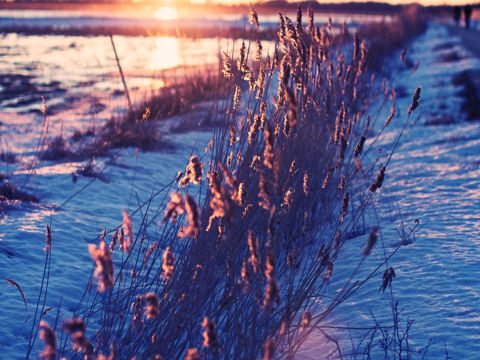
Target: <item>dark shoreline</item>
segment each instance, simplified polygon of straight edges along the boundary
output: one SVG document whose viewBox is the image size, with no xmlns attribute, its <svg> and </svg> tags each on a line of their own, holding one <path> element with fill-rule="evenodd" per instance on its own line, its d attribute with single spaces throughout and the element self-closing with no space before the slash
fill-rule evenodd
<svg viewBox="0 0 480 360">
<path fill-rule="evenodd" d="M 54 25 L 38 26 L 30 26 L 26 25 L 14 26 L 0 26 L 0 34 L 4 34 L 15 33 L 23 35 L 47 35 L 70 36 L 88 36 L 86 37 L 117 35 L 126 36 L 160 36 L 183 37 L 192 39 L 211 38 L 252 39 L 271 40 L 276 38 L 276 28 L 254 31 L 250 29 L 225 27 L 212 27 L 206 28 L 190 27 L 180 28 L 164 27 L 160 26 L 156 28 L 141 26 L 111 26 L 107 27 L 101 26 L 83 26 L 59 27 Z"/>
<path fill-rule="evenodd" d="M 105 2 L 82 2 L 62 1 L 56 2 L 44 1 L 46 2 L 39 1 L 33 2 L 24 1 L 20 2 L 0 2 L 0 10 L 52 10 L 75 11 L 93 11 L 109 13 L 115 12 L 140 13 L 151 14 L 152 8 L 152 4 L 147 2 L 125 3 L 121 3 L 113 4 Z M 300 3 L 303 10 L 311 8 L 319 14 L 326 13 L 331 13 L 375 15 L 392 15 L 400 12 L 404 5 L 396 5 L 378 2 L 356 2 L 334 3 L 322 3 L 315 1 L 304 1 Z M 228 5 L 217 4 L 201 5 L 190 4 L 188 5 L 178 5 L 177 9 L 181 12 L 192 14 L 198 13 L 221 14 L 249 14 L 250 8 L 248 4 Z M 253 3 L 255 10 L 261 15 L 275 14 L 279 12 L 292 11 L 296 11 L 298 3 L 287 3 L 283 1 L 269 1 L 257 4 Z M 154 7 L 159 8 L 160 4 Z"/>
</svg>

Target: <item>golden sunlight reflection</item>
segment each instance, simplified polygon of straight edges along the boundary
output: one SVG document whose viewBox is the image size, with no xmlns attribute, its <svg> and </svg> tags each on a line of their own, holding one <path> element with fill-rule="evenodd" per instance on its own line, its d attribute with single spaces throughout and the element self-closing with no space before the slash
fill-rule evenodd
<svg viewBox="0 0 480 360">
<path fill-rule="evenodd" d="M 182 60 L 180 52 L 180 39 L 173 37 L 159 37 L 155 39 L 155 46 L 151 55 L 150 56 L 150 60 L 148 66 L 149 70 L 160 70 L 177 67 L 182 64 Z"/>
<path fill-rule="evenodd" d="M 177 9 L 175 7 L 171 6 L 163 6 L 159 8 L 158 9 L 155 14 L 155 18 L 159 20 L 175 20 L 179 18 L 179 14 Z"/>
</svg>

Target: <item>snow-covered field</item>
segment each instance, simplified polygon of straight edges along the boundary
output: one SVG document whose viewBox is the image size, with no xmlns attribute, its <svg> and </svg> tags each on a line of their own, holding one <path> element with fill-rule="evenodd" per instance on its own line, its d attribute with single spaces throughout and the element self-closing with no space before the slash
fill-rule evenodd
<svg viewBox="0 0 480 360">
<path fill-rule="evenodd" d="M 418 85 L 423 86 L 421 107 L 409 125 L 388 169 L 384 186 L 375 209 L 381 225 L 386 253 L 401 239 L 396 232 L 402 218 L 406 226 L 413 226 L 416 218 L 421 223 L 414 243 L 402 248 L 389 263 L 397 273 L 394 283 L 395 295 L 400 304 L 402 320 L 415 320 L 409 339 L 415 348 L 426 346 L 432 340 L 426 359 L 444 358 L 447 349 L 449 357 L 455 359 L 477 359 L 480 352 L 480 204 L 480 129 L 477 122 L 467 121 L 461 110 L 460 87 L 453 85 L 453 78 L 461 71 L 480 68 L 480 62 L 465 50 L 460 39 L 452 36 L 443 24 L 431 24 L 426 32 L 408 50 L 409 57 L 419 66 L 416 70 L 402 68 L 393 76 L 396 87 L 407 89 L 408 95 L 398 98 L 397 107 L 400 111 L 379 148 L 391 146 L 401 128 L 411 99 L 409 93 Z M 192 132 L 167 136 L 176 146 L 173 151 L 138 153 L 133 150 L 122 150 L 115 162 L 97 158 L 99 168 L 104 167 L 108 182 L 83 178 L 72 184 L 71 173 L 79 165 L 41 162 L 27 187 L 40 197 L 40 205 L 21 206 L 10 209 L 0 220 L 0 277 L 15 280 L 23 287 L 28 303 L 26 310 L 17 290 L 4 283 L 0 288 L 0 359 L 16 359 L 24 356 L 43 268 L 45 224 L 51 222 L 53 233 L 52 269 L 47 307 L 57 308 L 59 304 L 67 311 L 72 310 L 86 285 L 92 262 L 86 250 L 88 242 L 93 241 L 104 228 L 109 229 L 120 224 L 123 207 L 131 212 L 157 190 L 172 180 L 178 171 L 184 167 L 191 152 L 201 153 L 211 136 L 211 132 Z M 387 295 L 378 292 L 382 280 L 377 277 L 334 313 L 332 323 L 348 326 L 367 326 L 373 323 L 372 314 L 385 325 L 391 318 Z M 35 148 L 40 121 L 40 116 L 24 113 L 14 120 L 15 111 L 2 111 L 1 139 L 21 158 L 28 161 Z M 349 271 L 365 241 L 361 238 L 352 240 L 345 250 L 344 261 L 334 270 L 339 277 Z M 384 256 L 379 246 L 359 274 L 359 278 Z M 313 337 L 301 355 L 301 359 L 318 359 Z M 26 174 L 19 166 L 12 180 L 21 184 Z M 445 62 L 445 55 L 453 51 L 460 55 L 458 60 Z M 161 207 L 164 199 L 160 197 L 152 201 L 151 207 Z M 88 122 L 88 116 L 82 121 L 72 120 L 71 126 Z M 1 164 L 0 170 L 11 170 L 13 165 Z M 81 195 L 69 198 L 82 189 Z M 48 317 L 55 318 L 54 309 Z"/>
<path fill-rule="evenodd" d="M 453 78 L 462 71 L 480 69 L 480 61 L 465 50 L 461 39 L 451 35 L 444 24 L 431 24 L 425 34 L 418 38 L 408 50 L 411 58 L 418 66 L 418 70 L 404 69 L 393 76 L 395 85 L 410 90 L 422 85 L 422 97 L 420 109 L 406 130 L 400 144 L 386 172 L 385 184 L 372 217 L 381 227 L 386 253 L 390 253 L 400 240 L 401 220 L 408 229 L 414 227 L 416 218 L 420 220 L 415 242 L 402 248 L 389 262 L 396 272 L 393 288 L 398 302 L 404 329 L 408 320 L 415 321 L 409 333 L 412 350 L 418 350 L 429 345 L 425 359 L 458 359 L 478 359 L 480 352 L 480 212 L 480 129 L 478 121 L 468 121 L 461 109 L 462 99 L 459 95 L 461 88 L 452 84 Z M 392 326 L 392 316 L 387 293 L 380 293 L 381 273 L 338 310 L 334 316 L 340 325 L 354 327 L 374 326 L 373 316 L 384 326 Z M 345 248 L 345 257 L 336 269 L 338 278 L 343 280 L 351 271 L 351 264 L 356 264 L 366 237 L 360 237 Z M 403 125 L 411 96 L 397 99 L 397 108 L 402 112 L 391 124 L 397 130 L 387 133 L 377 148 L 389 148 Z M 361 280 L 385 255 L 379 247 L 357 275 Z M 311 339 L 301 359 L 316 359 L 315 339 Z M 458 61 L 444 62 L 445 55 L 453 52 L 458 54 Z M 350 330 L 350 335 L 357 340 L 366 331 Z M 427 125 L 436 119 L 444 119 L 448 124 Z"/>
<path fill-rule="evenodd" d="M 480 129 L 478 121 L 467 121 L 461 110 L 460 87 L 452 85 L 453 78 L 461 71 L 480 69 L 480 61 L 467 52 L 462 46 L 461 39 L 450 35 L 443 25 L 431 25 L 425 35 L 418 39 L 411 50 L 414 60 L 420 63 L 418 70 L 410 76 L 399 74 L 398 79 L 405 79 L 404 85 L 408 90 L 417 85 L 423 85 L 423 98 L 421 115 L 412 127 L 408 129 L 388 173 L 384 198 L 386 203 L 399 203 L 405 223 L 411 225 L 417 217 L 422 223 L 416 243 L 406 248 L 393 260 L 398 276 L 396 283 L 399 301 L 405 310 L 405 316 L 415 321 L 415 329 L 412 337 L 417 345 L 431 338 L 434 342 L 429 353 L 431 358 L 439 358 L 445 355 L 444 342 L 451 359 L 477 359 L 480 352 L 480 232 Z M 398 220 L 387 206 L 381 206 L 383 222 Z M 450 62 L 443 61 L 446 52 L 457 51 L 461 59 Z M 445 125 L 428 125 L 433 119 L 450 118 Z M 409 99 L 399 103 L 404 110 Z M 447 44 L 453 45 L 448 49 L 440 49 Z"/>
</svg>

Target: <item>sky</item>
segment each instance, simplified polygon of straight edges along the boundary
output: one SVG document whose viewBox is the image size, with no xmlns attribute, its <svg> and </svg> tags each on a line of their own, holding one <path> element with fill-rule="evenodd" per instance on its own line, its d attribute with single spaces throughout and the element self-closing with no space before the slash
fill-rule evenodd
<svg viewBox="0 0 480 360">
<path fill-rule="evenodd" d="M 463 5 L 467 3 L 478 3 L 478 0 L 470 0 L 472 1 L 464 0 L 369 0 L 367 1 L 381 2 L 393 4 L 409 4 L 413 2 L 419 3 L 423 5 Z M 247 4 L 251 2 L 254 3 L 257 1 L 247 0 L 210 0 L 210 3 L 236 4 L 241 3 Z M 329 3 L 348 2 L 365 2 L 368 0 L 326 0 L 324 1 L 318 1 L 321 2 Z M 209 0 L 191 0 L 192 3 L 205 3 Z M 177 1 L 169 0 L 165 0 L 167 1 L 175 3 Z"/>
</svg>

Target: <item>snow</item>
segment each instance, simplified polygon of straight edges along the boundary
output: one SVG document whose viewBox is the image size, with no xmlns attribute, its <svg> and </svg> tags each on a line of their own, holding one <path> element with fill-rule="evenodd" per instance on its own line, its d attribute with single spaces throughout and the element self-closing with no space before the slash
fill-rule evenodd
<svg viewBox="0 0 480 360">
<path fill-rule="evenodd" d="M 467 121 L 462 113 L 458 87 L 452 85 L 453 76 L 466 69 L 480 69 L 480 62 L 464 48 L 460 38 L 450 35 L 445 25 L 432 23 L 425 34 L 418 38 L 407 53 L 420 66 L 415 70 L 402 68 L 394 77 L 395 84 L 412 91 L 418 85 L 422 86 L 421 105 L 413 117 L 387 170 L 385 182 L 374 210 L 378 216 L 387 253 L 400 240 L 396 230 L 400 224 L 399 206 L 403 222 L 412 227 L 415 219 L 420 219 L 421 224 L 414 243 L 402 248 L 389 263 L 395 270 L 394 290 L 402 312 L 402 320 L 411 319 L 415 321 L 410 337 L 414 349 L 426 346 L 431 338 L 433 342 L 427 354 L 426 359 L 445 358 L 445 345 L 451 358 L 475 360 L 480 352 L 480 204 L 480 131 L 478 123 Z M 121 151 L 115 163 L 106 163 L 106 159 L 97 159 L 99 167 L 107 166 L 105 172 L 111 183 L 95 181 L 62 207 L 57 207 L 92 180 L 82 177 L 74 184 L 69 173 L 79 164 L 70 163 L 58 165 L 42 161 L 29 186 L 41 199 L 40 205 L 24 205 L 11 209 L 0 220 L 0 278 L 10 278 L 21 284 L 28 301 L 28 312 L 16 289 L 5 284 L 0 287 L 1 308 L 0 315 L 0 358 L 21 358 L 25 351 L 43 269 L 45 224 L 51 222 L 53 232 L 52 269 L 47 306 L 57 307 L 60 302 L 65 313 L 72 311 L 84 289 L 92 263 L 87 251 L 87 243 L 93 241 L 103 229 L 119 225 L 123 207 L 130 211 L 173 178 L 178 170 L 183 169 L 191 152 L 202 153 L 211 136 L 211 132 L 192 132 L 168 136 L 176 146 L 174 151 L 138 153 L 131 149 Z M 349 326 L 369 326 L 373 324 L 370 311 L 381 321 L 387 323 L 391 317 L 387 294 L 378 293 L 382 275 L 376 277 L 335 312 L 329 322 Z M 7 116 L 13 112 L 2 112 L 2 136 L 9 136 L 8 142 L 17 154 L 30 155 L 35 145 L 40 121 L 38 116 L 19 114 L 15 122 Z M 342 256 L 342 262 L 336 264 L 333 282 L 350 274 L 352 265 L 357 263 L 365 237 L 350 240 Z M 375 148 L 390 149 L 403 124 L 411 98 L 407 96 L 396 101 L 401 115 L 393 120 L 385 137 Z M 464 59 L 449 63 L 441 62 L 442 51 L 438 45 L 451 43 Z M 384 258 L 379 245 L 357 275 L 358 279 Z M 299 359 L 318 358 L 318 337 L 312 337 L 306 345 Z M 433 112 L 454 117 L 453 124 L 430 126 L 426 125 Z M 71 114 L 71 127 L 85 123 L 89 119 L 77 120 L 78 114 Z M 19 168 L 12 180 L 21 182 L 26 173 Z M 151 206 L 160 206 L 163 198 L 157 198 Z M 55 316 L 53 311 L 45 318 L 51 321 Z M 349 336 L 338 329 L 334 335 Z M 391 62 L 399 62 L 396 56 Z"/>
<path fill-rule="evenodd" d="M 414 62 L 420 62 L 417 70 L 404 69 L 393 75 L 395 86 L 403 86 L 411 92 L 418 86 L 422 86 L 421 105 L 413 117 L 387 170 L 384 185 L 379 195 L 373 217 L 378 217 L 387 254 L 400 240 L 397 230 L 402 219 L 407 227 L 413 227 L 415 219 L 421 220 L 415 243 L 403 247 L 388 263 L 393 266 L 397 275 L 393 282 L 394 294 L 401 310 L 400 317 L 405 327 L 407 320 L 415 321 L 410 333 L 412 348 L 418 350 L 432 342 L 425 359 L 444 359 L 447 349 L 449 358 L 476 360 L 480 351 L 480 276 L 478 272 L 480 266 L 480 128 L 477 121 L 468 121 L 461 111 L 460 89 L 452 84 L 453 77 L 462 71 L 480 69 L 480 62 L 465 49 L 460 38 L 451 35 L 445 25 L 432 22 L 426 32 L 413 43 L 407 52 Z M 346 303 L 342 305 L 334 315 L 336 323 L 346 326 L 374 326 L 372 315 L 384 325 L 393 325 L 387 292 L 379 292 L 382 272 Z M 341 262 L 336 264 L 336 277 L 341 280 L 350 273 L 352 264 L 358 263 L 358 255 L 366 240 L 364 235 L 345 247 Z M 392 121 L 389 132 L 376 147 L 389 151 L 403 124 L 412 96 L 396 100 L 401 114 Z M 360 279 L 384 258 L 381 246 L 377 246 L 370 259 L 364 265 L 356 278 Z M 309 340 L 299 359 L 318 358 L 316 347 L 317 337 Z M 453 116 L 454 123 L 446 125 L 426 125 L 434 113 Z M 445 44 L 453 44 L 447 51 L 457 50 L 463 59 L 449 63 L 441 61 L 446 50 L 439 49 Z M 349 336 L 358 341 L 363 332 L 350 331 Z M 398 63 L 398 57 L 393 57 L 392 63 Z"/>
</svg>

